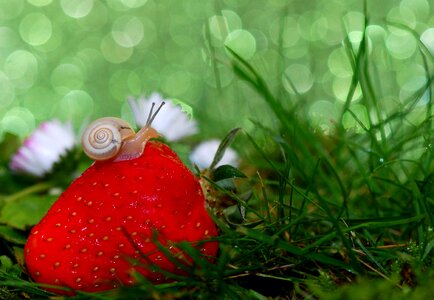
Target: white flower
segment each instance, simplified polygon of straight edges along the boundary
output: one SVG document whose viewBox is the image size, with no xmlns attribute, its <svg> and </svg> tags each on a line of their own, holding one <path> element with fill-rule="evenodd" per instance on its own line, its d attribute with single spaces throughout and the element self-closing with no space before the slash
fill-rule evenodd
<svg viewBox="0 0 434 300">
<path fill-rule="evenodd" d="M 21 147 L 13 157 L 10 163 L 11 170 L 17 173 L 25 173 L 40 177 L 49 172 L 57 161 L 58 162 L 62 155 L 66 154 L 68 150 L 72 149 L 75 144 L 75 137 L 71 123 L 62 124 L 59 120 L 52 120 L 40 124 L 40 126 L 26 139 Z"/>
<path fill-rule="evenodd" d="M 210 166 L 213 160 L 221 141 L 216 139 L 212 139 L 201 143 L 195 147 L 189 157 L 191 161 L 195 164 L 202 170 Z M 233 149 L 228 147 L 225 152 L 222 158 L 218 163 L 216 167 L 223 165 L 231 165 L 238 168 L 239 162 L 239 158 L 237 153 Z"/>
<path fill-rule="evenodd" d="M 159 107 L 164 100 L 165 104 L 153 121 L 152 126 L 155 129 L 169 141 L 176 141 L 188 136 L 192 135 L 198 132 L 197 122 L 191 119 L 190 119 L 188 115 L 183 111 L 181 106 L 173 103 L 171 100 L 163 99 L 161 95 L 157 93 L 152 93 L 149 98 L 142 97 L 138 99 L 129 98 L 128 101 L 134 115 L 135 121 L 138 126 L 142 127 L 146 125 L 146 122 L 153 103 L 155 103 L 155 108 Z"/>
</svg>

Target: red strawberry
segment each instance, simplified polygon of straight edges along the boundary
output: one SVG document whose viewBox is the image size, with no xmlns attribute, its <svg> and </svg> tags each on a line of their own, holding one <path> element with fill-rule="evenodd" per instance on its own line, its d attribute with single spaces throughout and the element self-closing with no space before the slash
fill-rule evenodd
<svg viewBox="0 0 434 300">
<path fill-rule="evenodd" d="M 173 242 L 189 241 L 200 250 L 203 255 L 211 259 L 216 256 L 218 246 L 217 242 L 194 243 L 217 235 L 217 230 L 205 207 L 204 195 L 197 179 L 168 146 L 158 141 L 148 141 L 143 152 L 139 157 L 129 160 L 118 161 L 110 160 L 96 162 L 71 184 L 50 209 L 45 217 L 32 230 L 25 247 L 25 259 L 30 276 L 38 283 L 61 286 L 84 291 L 99 291 L 113 288 L 122 284 L 134 284 L 132 273 L 136 270 L 153 282 L 157 283 L 166 281 L 165 276 L 152 270 L 152 264 L 173 273 L 183 273 L 157 247 L 153 242 L 153 233 L 157 232 L 158 240 L 170 249 Z"/>
</svg>

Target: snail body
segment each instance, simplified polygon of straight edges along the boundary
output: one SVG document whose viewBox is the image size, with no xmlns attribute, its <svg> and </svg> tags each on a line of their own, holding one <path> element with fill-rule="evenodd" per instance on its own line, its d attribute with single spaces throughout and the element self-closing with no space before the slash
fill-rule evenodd
<svg viewBox="0 0 434 300">
<path fill-rule="evenodd" d="M 129 160 L 139 157 L 143 152 L 147 141 L 152 138 L 157 138 L 160 136 L 155 129 L 149 126 L 146 126 L 139 130 L 132 138 L 124 140 L 119 152 L 115 156 L 114 161 L 118 161 Z"/>
</svg>

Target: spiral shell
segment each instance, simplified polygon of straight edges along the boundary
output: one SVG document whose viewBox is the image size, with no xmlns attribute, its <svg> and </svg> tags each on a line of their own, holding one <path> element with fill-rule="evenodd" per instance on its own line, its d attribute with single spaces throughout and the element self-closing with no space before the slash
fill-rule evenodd
<svg viewBox="0 0 434 300">
<path fill-rule="evenodd" d="M 119 152 L 122 146 L 122 144 L 125 140 L 133 138 L 135 136 L 135 132 L 128 123 L 118 118 L 110 117 L 98 119 L 91 123 L 85 130 L 82 136 L 82 144 L 84 152 L 91 158 L 95 160 L 107 160 L 115 157 Z"/>
</svg>

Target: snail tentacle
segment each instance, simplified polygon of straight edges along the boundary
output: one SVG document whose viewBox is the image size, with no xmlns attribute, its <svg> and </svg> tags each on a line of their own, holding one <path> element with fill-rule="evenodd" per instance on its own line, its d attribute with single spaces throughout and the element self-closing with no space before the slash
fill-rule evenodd
<svg viewBox="0 0 434 300">
<path fill-rule="evenodd" d="M 153 121 L 163 106 L 164 106 L 165 102 L 163 101 L 154 113 L 155 102 L 153 103 L 148 116 L 145 126 L 138 131 L 133 138 L 124 141 L 121 149 L 114 160 L 117 161 L 130 160 L 141 156 L 148 140 L 154 138 L 158 138 L 159 136 L 158 132 L 154 128 L 150 127 Z"/>
</svg>

